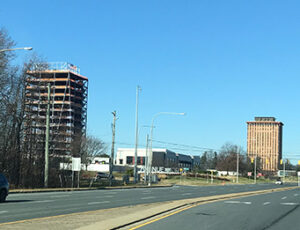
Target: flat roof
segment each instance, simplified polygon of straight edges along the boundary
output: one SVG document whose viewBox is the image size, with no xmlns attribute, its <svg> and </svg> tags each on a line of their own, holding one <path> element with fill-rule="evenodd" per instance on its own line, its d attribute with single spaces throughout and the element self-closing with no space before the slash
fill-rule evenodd
<svg viewBox="0 0 300 230">
<path fill-rule="evenodd" d="M 272 121 L 248 121 L 245 123 L 250 124 L 278 124 L 283 126 L 284 124 L 282 122 Z"/>
<path fill-rule="evenodd" d="M 88 78 L 80 74 L 74 72 L 70 70 L 36 70 L 32 71 L 27 71 L 27 74 L 42 73 L 69 73 L 74 75 L 78 77 L 88 81 Z"/>
</svg>

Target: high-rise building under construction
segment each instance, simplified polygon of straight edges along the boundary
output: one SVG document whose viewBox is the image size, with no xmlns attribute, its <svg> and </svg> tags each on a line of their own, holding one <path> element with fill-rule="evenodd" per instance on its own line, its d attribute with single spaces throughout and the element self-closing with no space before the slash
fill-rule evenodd
<svg viewBox="0 0 300 230">
<path fill-rule="evenodd" d="M 38 154 L 43 154 L 45 147 L 46 117 L 48 102 L 50 106 L 49 126 L 49 152 L 50 156 L 74 156 L 78 155 L 81 141 L 86 132 L 87 116 L 87 105 L 88 79 L 80 74 L 80 70 L 78 67 L 68 63 L 48 63 L 46 64 L 38 64 L 31 70 L 27 72 L 25 98 L 25 140 L 31 143 L 29 149 L 33 150 Z M 50 86 L 50 94 L 47 87 Z"/>
</svg>

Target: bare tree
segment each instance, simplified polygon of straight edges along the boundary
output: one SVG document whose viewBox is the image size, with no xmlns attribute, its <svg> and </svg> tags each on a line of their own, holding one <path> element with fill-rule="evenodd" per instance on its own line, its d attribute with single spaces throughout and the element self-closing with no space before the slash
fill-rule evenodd
<svg viewBox="0 0 300 230">
<path fill-rule="evenodd" d="M 244 151 L 243 152 L 242 148 L 236 145 L 229 143 L 225 143 L 221 148 L 221 150 L 218 156 L 217 169 L 221 171 L 228 171 L 226 172 L 232 171 L 236 171 L 237 165 L 237 154 L 239 154 L 239 171 L 243 173 L 248 170 L 248 167 L 247 158 Z"/>
<path fill-rule="evenodd" d="M 12 61 L 15 56 L 15 52 L 9 51 L 7 52 L 0 52 L 0 128 L 0 171 L 6 174 L 11 184 L 15 186 L 36 187 L 40 185 L 42 174 L 41 166 L 43 165 L 43 160 L 41 155 L 34 151 L 38 141 L 35 137 L 25 138 L 26 131 L 26 127 L 25 123 L 31 121 L 31 117 L 30 113 L 25 114 L 27 100 L 25 102 L 27 70 L 34 68 L 34 64 L 39 59 L 34 56 L 22 67 L 11 65 Z M 12 48 L 15 44 L 13 40 L 9 36 L 5 29 L 0 29 L 0 49 Z"/>
<path fill-rule="evenodd" d="M 92 162 L 95 157 L 104 155 L 107 149 L 107 146 L 103 141 L 96 137 L 92 136 L 88 136 L 83 138 L 82 142 L 81 155 L 81 159 L 83 163 L 87 165 Z"/>
<path fill-rule="evenodd" d="M 22 92 L 21 86 L 18 75 L 20 70 L 16 67 L 10 64 L 11 60 L 15 57 L 13 52 L 0 52 L 0 108 L 1 106 L 0 115 L 0 130 L 1 128 L 0 137 L 0 171 L 4 172 L 8 177 L 11 180 L 16 184 L 18 176 L 18 166 L 16 160 L 18 160 L 20 138 L 19 137 L 19 130 L 18 132 L 19 124 L 20 100 L 20 96 Z M 0 49 L 4 49 L 11 48 L 14 44 L 14 42 L 9 36 L 5 29 L 1 28 L 0 31 Z"/>
<path fill-rule="evenodd" d="M 200 160 L 200 169 L 201 171 L 205 171 L 209 169 L 215 169 L 217 164 L 218 158 L 218 154 L 212 150 L 208 151 L 205 151 L 201 157 Z"/>
</svg>

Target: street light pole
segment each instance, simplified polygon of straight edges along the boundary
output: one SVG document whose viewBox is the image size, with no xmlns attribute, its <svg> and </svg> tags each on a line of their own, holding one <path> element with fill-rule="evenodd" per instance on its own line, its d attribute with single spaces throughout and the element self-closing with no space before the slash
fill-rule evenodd
<svg viewBox="0 0 300 230">
<path fill-rule="evenodd" d="M 185 113 L 181 113 L 167 112 L 160 112 L 156 114 L 155 114 L 152 119 L 151 129 L 150 136 L 150 145 L 149 149 L 150 147 L 149 156 L 149 181 L 148 186 L 151 186 L 152 178 L 151 179 L 152 175 L 152 163 L 153 153 L 152 146 L 153 136 L 153 132 L 154 122 L 156 118 L 160 115 L 164 114 L 173 115 L 185 115 Z"/>
<path fill-rule="evenodd" d="M 112 133 L 112 140 L 111 153 L 109 169 L 109 186 L 112 186 L 113 168 L 114 164 L 113 160 L 114 162 L 114 153 L 115 137 L 115 129 L 117 117 L 115 116 L 117 116 L 116 111 L 114 111 L 112 112 L 113 116 Z"/>
<path fill-rule="evenodd" d="M 137 163 L 138 159 L 137 155 L 138 143 L 138 107 L 139 91 L 141 90 L 140 86 L 137 86 L 136 91 L 136 121 L 135 138 L 135 147 L 134 164 L 134 183 L 137 183 Z"/>
<path fill-rule="evenodd" d="M 44 187 L 47 188 L 48 186 L 48 181 L 49 163 L 49 137 L 50 131 L 49 133 L 50 119 L 50 83 L 48 83 L 47 87 L 48 91 L 47 98 L 47 103 L 46 120 L 46 127 L 45 144 L 45 153 L 44 178 Z"/>
<path fill-rule="evenodd" d="M 14 48 L 2 49 L 1 48 L 0 53 L 3 52 L 9 51 L 22 50 L 31 50 L 34 48 L 30 47 L 22 47 L 20 48 Z"/>
</svg>

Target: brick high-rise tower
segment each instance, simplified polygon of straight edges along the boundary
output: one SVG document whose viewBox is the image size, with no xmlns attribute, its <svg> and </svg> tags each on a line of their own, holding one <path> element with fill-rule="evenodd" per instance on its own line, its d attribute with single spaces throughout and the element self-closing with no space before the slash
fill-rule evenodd
<svg viewBox="0 0 300 230">
<path fill-rule="evenodd" d="M 247 149 L 248 157 L 252 158 L 259 157 L 261 160 L 262 171 L 276 172 L 278 169 L 279 164 L 282 157 L 282 130 L 283 122 L 277 122 L 274 117 L 255 117 L 255 121 L 251 121 L 247 122 Z"/>
</svg>

